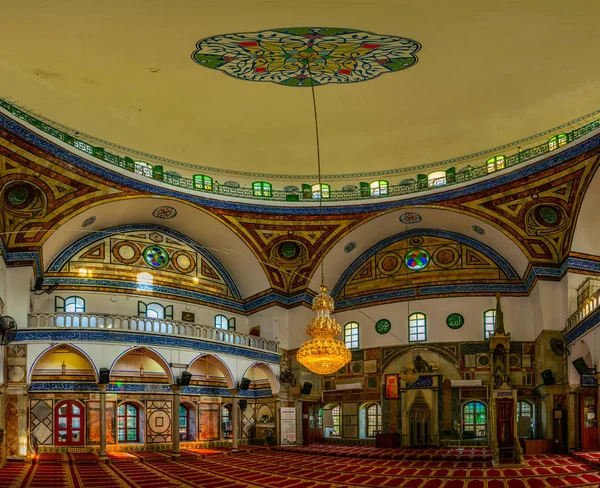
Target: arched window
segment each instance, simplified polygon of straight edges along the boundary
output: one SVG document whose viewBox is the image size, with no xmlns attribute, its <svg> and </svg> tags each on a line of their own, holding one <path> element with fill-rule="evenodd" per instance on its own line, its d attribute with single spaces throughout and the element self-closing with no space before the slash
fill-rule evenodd
<svg viewBox="0 0 600 488">
<path fill-rule="evenodd" d="M 216 329 L 217 328 L 227 330 L 229 329 L 229 320 L 223 315 L 216 315 L 214 321 Z"/>
<path fill-rule="evenodd" d="M 355 348 L 359 348 L 359 324 L 356 322 L 348 322 L 344 327 L 344 341 L 347 348 L 351 349 Z"/>
<path fill-rule="evenodd" d="M 136 161 L 135 164 L 135 173 L 141 175 L 147 176 L 148 177 L 152 177 L 153 175 L 153 167 L 151 164 L 144 162 L 140 161 Z"/>
<path fill-rule="evenodd" d="M 230 439 L 232 436 L 232 428 L 230 410 L 230 406 L 223 406 L 222 411 L 222 421 L 223 439 Z"/>
<path fill-rule="evenodd" d="M 133 442 L 140 442 L 139 424 L 140 420 L 139 409 L 136 404 L 127 402 L 122 404 L 118 408 L 118 425 L 117 429 L 118 433 L 118 442 L 128 443 Z"/>
<path fill-rule="evenodd" d="M 549 138 L 548 145 L 549 151 L 552 151 L 567 144 L 567 138 L 566 134 L 560 134 L 556 136 L 555 136 L 550 139 Z"/>
<path fill-rule="evenodd" d="M 213 191 L 213 181 L 211 177 L 204 175 L 194 175 L 193 180 L 194 188 L 203 190 L 208 191 Z"/>
<path fill-rule="evenodd" d="M 254 182 L 252 185 L 253 195 L 255 196 L 272 197 L 272 184 L 265 182 Z"/>
<path fill-rule="evenodd" d="M 414 313 L 409 316 L 409 342 L 417 342 L 426 341 L 427 336 L 426 333 L 426 318 L 425 314 L 421 313 Z"/>
<path fill-rule="evenodd" d="M 190 410 L 188 406 L 182 404 L 180 405 L 179 424 L 180 440 L 185 441 L 190 440 L 189 432 L 190 422 Z"/>
<path fill-rule="evenodd" d="M 377 432 L 381 430 L 381 406 L 377 404 L 373 404 L 368 406 L 366 410 L 366 437 L 374 437 Z"/>
<path fill-rule="evenodd" d="M 65 299 L 58 297 L 55 298 L 55 312 L 78 313 L 85 313 L 85 301 L 83 298 L 76 296 L 72 296 Z"/>
<path fill-rule="evenodd" d="M 155 303 L 146 304 L 140 301 L 138 303 L 138 315 L 143 317 L 161 319 L 166 319 L 173 320 L 173 306 L 171 305 L 165 307 L 158 303 L 154 302 Z"/>
<path fill-rule="evenodd" d="M 311 188 L 312 194 L 312 198 L 315 199 L 320 199 L 321 197 L 321 190 L 322 192 L 322 199 L 326 199 L 330 198 L 330 185 L 326 184 L 321 184 L 321 188 L 319 188 L 319 184 L 314 184 Z"/>
<path fill-rule="evenodd" d="M 533 438 L 535 434 L 535 413 L 534 406 L 531 402 L 523 400 L 517 401 L 517 427 L 518 437 L 524 437 Z"/>
<path fill-rule="evenodd" d="M 484 312 L 484 340 L 488 340 L 490 336 L 494 333 L 496 313 L 497 312 L 493 309 Z"/>
<path fill-rule="evenodd" d="M 83 431 L 85 420 L 82 406 L 76 402 L 72 401 L 63 401 L 56 406 L 55 411 L 55 445 L 83 445 L 84 439 Z"/>
<path fill-rule="evenodd" d="M 370 194 L 375 197 L 388 195 L 389 191 L 389 186 L 388 181 L 383 180 L 379 180 L 370 183 Z"/>
<path fill-rule="evenodd" d="M 341 407 L 336 404 L 331 405 L 327 405 L 324 407 L 323 418 L 324 433 L 325 437 L 333 437 L 341 435 Z"/>
<path fill-rule="evenodd" d="M 431 187 L 435 187 L 442 186 L 446 184 L 446 172 L 444 171 L 437 171 L 429 174 L 428 175 L 428 186 Z"/>
<path fill-rule="evenodd" d="M 491 173 L 497 170 L 502 170 L 505 166 L 505 156 L 501 155 L 497 156 L 495 156 L 491 158 L 486 161 L 487 171 L 489 173 Z"/>
<path fill-rule="evenodd" d="M 463 439 L 478 439 L 485 438 L 487 434 L 486 423 L 487 425 L 487 408 L 484 403 L 477 401 L 471 401 L 463 405 Z"/>
</svg>

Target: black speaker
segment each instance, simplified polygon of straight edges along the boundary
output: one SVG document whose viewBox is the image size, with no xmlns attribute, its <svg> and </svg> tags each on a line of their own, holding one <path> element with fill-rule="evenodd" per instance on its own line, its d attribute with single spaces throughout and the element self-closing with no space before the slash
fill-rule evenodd
<svg viewBox="0 0 600 488">
<path fill-rule="evenodd" d="M 240 400 L 239 401 L 239 406 L 242 411 L 246 411 L 245 410 L 247 407 L 247 400 L 243 399 L 242 399 Z"/>
<path fill-rule="evenodd" d="M 38 277 L 36 280 L 34 287 L 35 290 L 37 291 L 41 291 L 43 287 L 44 278 L 42 277 Z"/>
<path fill-rule="evenodd" d="M 249 386 L 250 388 L 251 381 L 250 379 L 243 377 L 239 385 L 239 389 L 242 390 L 248 390 Z"/>
<path fill-rule="evenodd" d="M 181 376 L 181 385 L 184 386 L 189 386 L 192 376 L 192 374 L 188 372 L 183 372 Z"/>
<path fill-rule="evenodd" d="M 575 359 L 572 363 L 577 371 L 580 375 L 588 373 L 590 369 L 587 365 L 585 361 L 582 357 L 578 357 L 580 358 Z"/>
<path fill-rule="evenodd" d="M 547 369 L 548 370 L 544 370 L 541 374 L 544 385 L 552 385 L 555 383 L 555 379 L 551 370 Z"/>
<path fill-rule="evenodd" d="M 110 370 L 107 368 L 100 368 L 99 373 L 99 384 L 109 384 L 110 380 Z"/>
<path fill-rule="evenodd" d="M 312 384 L 308 382 L 305 382 L 302 387 L 301 392 L 301 393 L 305 395 L 309 395 L 312 389 Z"/>
</svg>

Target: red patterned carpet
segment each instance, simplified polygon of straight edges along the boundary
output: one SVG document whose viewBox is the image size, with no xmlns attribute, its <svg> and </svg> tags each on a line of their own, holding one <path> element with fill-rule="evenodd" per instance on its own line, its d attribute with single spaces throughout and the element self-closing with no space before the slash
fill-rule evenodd
<svg viewBox="0 0 600 488">
<path fill-rule="evenodd" d="M 0 488 L 35 488 L 39 487 L 76 488 L 247 488 L 263 487 L 276 488 L 399 487 L 408 488 L 503 488 L 600 487 L 600 471 L 576 457 L 556 455 L 526 456 L 526 466 L 511 468 L 494 468 L 487 459 L 487 453 L 446 450 L 402 450 L 403 459 L 380 459 L 380 453 L 371 452 L 363 457 L 351 457 L 354 447 L 338 448 L 325 454 L 307 454 L 312 450 L 305 448 L 283 448 L 272 451 L 264 449 L 253 452 L 246 450 L 235 455 L 219 450 L 190 450 L 190 454 L 175 462 L 169 460 L 168 451 L 158 452 L 153 451 L 129 453 L 135 462 L 115 455 L 108 464 L 94 463 L 91 456 L 39 456 L 33 464 L 9 463 L 0 472 Z M 600 459 L 600 453 L 595 457 L 585 452 L 591 460 Z M 315 452 L 322 452 L 321 446 L 315 446 Z M 399 450 L 390 455 L 400 455 Z"/>
</svg>

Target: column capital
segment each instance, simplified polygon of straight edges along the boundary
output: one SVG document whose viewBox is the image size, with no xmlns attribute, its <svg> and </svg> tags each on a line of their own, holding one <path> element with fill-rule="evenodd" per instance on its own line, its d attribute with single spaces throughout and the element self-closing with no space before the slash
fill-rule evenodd
<svg viewBox="0 0 600 488">
<path fill-rule="evenodd" d="M 235 397 L 239 396 L 239 393 L 240 391 L 241 390 L 233 388 L 235 389 L 230 389 L 230 390 L 232 393 L 233 397 Z"/>
<path fill-rule="evenodd" d="M 108 385 L 109 384 L 98 384 L 99 391 L 102 393 L 106 393 Z"/>
<path fill-rule="evenodd" d="M 175 393 L 177 394 L 181 392 L 182 386 L 182 385 L 173 384 L 169 386 L 172 390 L 174 394 Z"/>
</svg>

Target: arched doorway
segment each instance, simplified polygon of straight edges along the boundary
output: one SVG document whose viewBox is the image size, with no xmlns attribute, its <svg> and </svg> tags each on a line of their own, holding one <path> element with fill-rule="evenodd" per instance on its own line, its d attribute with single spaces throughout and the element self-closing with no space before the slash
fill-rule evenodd
<svg viewBox="0 0 600 488">
<path fill-rule="evenodd" d="M 419 391 L 416 396 L 409 410 L 410 445 L 416 447 L 431 445 L 431 408 L 427 402 L 421 391 Z"/>
<path fill-rule="evenodd" d="M 70 400 L 66 400 L 57 404 L 55 408 L 55 445 L 63 445 L 67 446 L 80 445 L 84 445 L 84 423 L 85 419 L 83 406 L 77 402 Z"/>
</svg>

